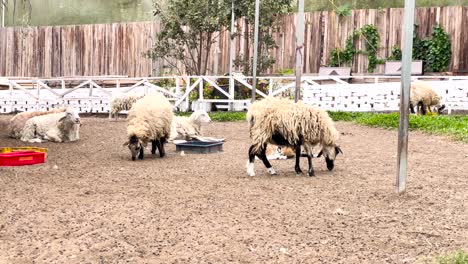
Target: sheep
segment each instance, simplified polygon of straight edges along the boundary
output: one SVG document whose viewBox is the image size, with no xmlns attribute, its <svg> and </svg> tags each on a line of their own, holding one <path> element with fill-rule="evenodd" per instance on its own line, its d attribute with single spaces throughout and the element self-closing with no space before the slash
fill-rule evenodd
<svg viewBox="0 0 468 264">
<path fill-rule="evenodd" d="M 284 146 L 292 147 L 296 152 L 296 157 L 295 172 L 298 174 L 302 173 L 299 163 L 301 155 L 301 145 L 304 145 L 309 166 L 308 175 L 313 177 L 315 174 L 312 164 L 312 157 L 319 157 L 324 155 L 329 170 L 334 169 L 334 161 L 339 153 L 343 153 L 337 143 L 339 133 L 335 128 L 333 122 L 326 112 L 322 109 L 317 107 L 307 105 L 301 102 L 295 103 L 288 99 L 269 97 L 252 104 L 247 114 L 247 118 L 250 128 L 250 133 L 251 145 L 248 152 L 249 158 L 247 165 L 247 173 L 251 176 L 255 176 L 254 164 L 255 156 L 257 156 L 262 160 L 271 175 L 277 174 L 266 157 L 266 148 L 268 143 Z M 314 156 L 312 152 L 313 147 L 320 144 L 322 148 L 318 155 Z"/>
<path fill-rule="evenodd" d="M 46 140 L 54 142 L 67 142 L 79 140 L 79 127 L 81 124 L 79 115 L 76 109 L 72 107 L 68 107 L 64 113 L 55 113 L 33 117 L 27 121 L 21 133 L 21 141 L 33 143 L 34 142 L 40 143 Z"/>
<path fill-rule="evenodd" d="M 174 114 L 172 110 L 172 106 L 166 97 L 159 93 L 155 92 L 146 96 L 135 102 L 129 112 L 127 130 L 128 141 L 122 144 L 130 149 L 132 160 L 135 161 L 138 154 L 138 159 L 143 160 L 144 156 L 144 149 L 150 140 L 152 143 L 152 154 L 156 154 L 156 148 L 159 148 L 160 158 L 165 157 L 164 144 L 169 136 L 172 122 Z"/>
<path fill-rule="evenodd" d="M 202 136 L 201 128 L 202 124 L 206 124 L 212 121 L 211 119 L 206 111 L 202 110 L 197 110 L 192 113 L 190 117 L 174 117 L 171 125 L 171 129 L 170 136 L 168 142 L 174 142 L 174 140 L 186 140 L 188 141 Z"/>
<path fill-rule="evenodd" d="M 18 139 L 21 137 L 21 132 L 23 129 L 25 125 L 26 121 L 33 117 L 38 116 L 46 115 L 48 114 L 65 112 L 66 108 L 61 108 L 59 109 L 54 109 L 47 111 L 24 112 L 19 113 L 14 116 L 14 117 L 10 119 L 8 127 L 9 135 L 10 137 Z"/>
<path fill-rule="evenodd" d="M 119 112 L 122 111 L 126 111 L 130 110 L 133 104 L 137 101 L 143 97 L 143 96 L 138 95 L 134 94 L 120 94 L 119 96 L 113 97 L 110 101 L 110 112 L 109 119 L 111 119 L 113 115 L 114 116 L 116 121 L 117 121 Z"/>
<path fill-rule="evenodd" d="M 431 87 L 427 82 L 421 81 L 414 81 L 411 85 L 410 105 L 410 109 L 411 113 L 415 114 L 414 107 L 416 105 L 418 114 L 423 113 L 421 114 L 425 115 L 428 109 L 431 114 L 431 106 L 435 106 L 440 115 L 445 108 L 445 106 L 442 102 L 442 97 L 437 94 Z"/>
</svg>

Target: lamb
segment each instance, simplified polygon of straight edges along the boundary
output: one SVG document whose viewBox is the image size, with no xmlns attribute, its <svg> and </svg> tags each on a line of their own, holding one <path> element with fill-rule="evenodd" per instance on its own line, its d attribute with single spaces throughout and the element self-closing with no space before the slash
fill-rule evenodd
<svg viewBox="0 0 468 264">
<path fill-rule="evenodd" d="M 16 114 L 13 118 L 10 119 L 8 127 L 10 137 L 18 139 L 21 137 L 21 132 L 23 129 L 26 123 L 26 121 L 33 117 L 38 116 L 46 115 L 48 114 L 65 112 L 66 108 L 61 108 L 59 109 L 54 109 L 47 111 L 46 111 L 24 112 Z"/>
<path fill-rule="evenodd" d="M 110 104 L 110 110 L 109 119 L 111 119 L 113 115 L 114 116 L 116 121 L 118 119 L 118 115 L 120 111 L 126 111 L 130 110 L 133 104 L 144 96 L 142 96 L 137 95 L 133 94 L 122 94 L 120 95 L 115 97 L 111 99 Z"/>
<path fill-rule="evenodd" d="M 56 142 L 67 142 L 79 140 L 79 134 L 80 118 L 77 110 L 72 107 L 68 107 L 64 113 L 55 113 L 34 117 L 28 120 L 25 125 L 23 130 L 21 132 L 21 141 L 33 143 L 34 142 L 40 143 L 46 140 Z"/>
<path fill-rule="evenodd" d="M 339 133 L 335 128 L 333 122 L 326 112 L 322 109 L 317 107 L 307 105 L 301 102 L 295 103 L 288 99 L 283 99 L 270 97 L 254 103 L 250 108 L 247 114 L 247 120 L 249 121 L 250 129 L 251 146 L 249 149 L 249 160 L 247 166 L 247 173 L 251 176 L 255 176 L 254 165 L 255 156 L 258 156 L 263 162 L 271 175 L 276 174 L 266 156 L 266 149 L 268 142 L 275 145 L 292 147 L 296 151 L 295 158 L 296 156 L 295 172 L 298 174 L 302 173 L 299 163 L 301 155 L 301 145 L 304 145 L 309 166 L 308 175 L 313 177 L 315 174 L 312 164 L 312 157 L 314 157 L 312 151 L 314 146 L 321 145 L 322 149 L 316 157 L 324 156 L 329 170 L 334 169 L 334 161 L 339 153 L 343 153 L 337 143 Z"/>
<path fill-rule="evenodd" d="M 189 141 L 194 139 L 198 139 L 203 141 L 201 128 L 202 124 L 206 124 L 212 121 L 211 119 L 206 111 L 202 110 L 197 110 L 192 113 L 190 117 L 174 117 L 171 126 L 171 131 L 169 139 L 169 142 L 174 142 L 174 140 L 184 140 Z"/>
<path fill-rule="evenodd" d="M 440 115 L 445 108 L 445 106 L 442 102 L 442 97 L 437 94 L 431 87 L 427 82 L 421 81 L 414 81 L 411 85 L 410 105 L 410 109 L 411 113 L 415 114 L 414 107 L 416 105 L 418 114 L 423 113 L 421 114 L 425 115 L 428 109 L 431 113 L 430 107 L 435 106 Z"/>
<path fill-rule="evenodd" d="M 129 112 L 127 129 L 128 141 L 123 144 L 130 149 L 133 162 L 135 161 L 138 154 L 138 159 L 143 160 L 144 156 L 144 149 L 150 140 L 152 143 L 152 154 L 156 154 L 156 150 L 158 147 L 161 158 L 165 156 L 164 145 L 170 134 L 171 124 L 174 115 L 171 104 L 166 97 L 159 93 L 155 92 L 146 96 L 135 102 Z"/>
</svg>

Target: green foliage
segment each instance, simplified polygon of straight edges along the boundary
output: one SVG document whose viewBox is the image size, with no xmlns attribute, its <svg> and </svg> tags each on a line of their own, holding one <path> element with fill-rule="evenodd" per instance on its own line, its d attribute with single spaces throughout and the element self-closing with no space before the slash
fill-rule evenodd
<svg viewBox="0 0 468 264">
<path fill-rule="evenodd" d="M 447 70 L 450 63 L 452 53 L 451 48 L 451 41 L 449 36 L 440 25 L 436 24 L 433 29 L 433 32 L 431 38 L 420 39 L 416 31 L 418 26 L 414 26 L 416 27 L 413 39 L 413 59 L 418 60 L 422 60 L 424 65 L 424 71 L 429 72 L 439 72 Z"/>
<path fill-rule="evenodd" d="M 394 46 L 391 51 L 391 55 L 387 58 L 387 60 L 398 61 L 402 60 L 402 51 L 400 47 L 398 46 Z"/>
<path fill-rule="evenodd" d="M 455 139 L 468 143 L 468 116 L 456 116 L 452 115 L 448 116 L 420 116 L 410 115 L 409 126 L 411 130 L 419 130 L 434 134 L 447 135 Z M 329 112 L 330 116 L 336 121 L 351 121 L 368 126 L 388 128 L 393 129 L 397 129 L 399 125 L 399 113 L 384 114 L 364 113 L 332 112 Z"/>
<path fill-rule="evenodd" d="M 351 65 L 355 54 L 363 54 L 368 56 L 368 72 L 373 73 L 378 64 L 382 64 L 386 61 L 377 57 L 377 52 L 379 48 L 380 37 L 378 31 L 377 26 L 369 24 L 364 26 L 358 30 L 354 30 L 346 40 L 345 47 L 344 51 L 338 48 L 333 49 L 331 52 L 330 66 L 335 67 L 346 65 L 344 64 Z M 366 50 L 356 50 L 354 42 L 359 38 L 364 38 Z"/>
<path fill-rule="evenodd" d="M 209 115 L 213 122 L 228 122 L 241 121 L 245 121 L 246 119 L 246 113 L 244 112 L 210 112 Z M 175 115 L 182 116 L 189 116 L 192 114 L 189 112 L 180 112 Z"/>
<path fill-rule="evenodd" d="M 258 39 L 259 38 L 257 65 L 257 70 L 258 74 L 262 74 L 272 67 L 276 61 L 276 60 L 270 51 L 277 46 L 272 34 L 278 27 L 277 23 L 280 22 L 276 19 L 281 15 L 292 11 L 291 7 L 293 0 L 262 0 L 260 4 L 259 31 Z M 234 0 L 236 17 L 244 17 L 246 20 L 246 24 L 249 25 L 249 32 L 247 32 L 248 41 L 249 45 L 253 46 L 254 34 L 255 1 L 247 0 Z M 242 67 L 244 75 L 251 75 L 253 62 L 252 54 L 246 53 L 244 54 L 240 54 L 235 58 L 234 63 L 236 67 Z M 232 1 L 228 1 L 229 6 Z"/>
<path fill-rule="evenodd" d="M 338 16 L 343 17 L 351 16 L 351 10 L 349 4 L 345 4 L 340 6 L 335 9 L 335 12 Z"/>
<path fill-rule="evenodd" d="M 466 252 L 462 250 L 458 251 L 453 254 L 442 256 L 437 258 L 436 263 L 441 264 L 468 264 L 468 252 Z"/>
<path fill-rule="evenodd" d="M 293 75 L 295 73 L 294 69 L 288 68 L 289 69 L 284 69 L 278 70 L 278 74 L 283 75 L 283 76 L 286 75 Z"/>
</svg>

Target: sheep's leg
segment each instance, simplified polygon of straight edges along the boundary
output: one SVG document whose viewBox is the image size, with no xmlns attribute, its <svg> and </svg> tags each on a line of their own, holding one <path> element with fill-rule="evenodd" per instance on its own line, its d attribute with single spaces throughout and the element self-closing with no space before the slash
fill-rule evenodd
<svg viewBox="0 0 468 264">
<path fill-rule="evenodd" d="M 159 141 L 155 140 L 152 140 L 152 148 L 151 153 L 154 155 L 156 152 L 157 146 L 157 142 Z"/>
<path fill-rule="evenodd" d="M 266 153 L 266 146 L 265 144 L 261 151 L 259 157 L 260 158 L 267 169 L 269 174 L 271 175 L 275 175 L 276 173 L 276 172 L 272 167 L 272 166 L 267 158 Z"/>
<path fill-rule="evenodd" d="M 410 102 L 409 108 L 410 106 L 410 112 L 413 114 L 415 114 L 414 107 L 414 105 Z"/>
<path fill-rule="evenodd" d="M 156 143 L 159 150 L 160 156 L 162 159 L 165 155 L 164 142 L 161 140 L 157 140 Z"/>
<path fill-rule="evenodd" d="M 301 145 L 299 144 L 295 147 L 296 153 L 295 157 L 296 159 L 295 166 L 295 170 L 296 174 L 302 174 L 302 171 L 300 167 L 301 148 Z"/>
<path fill-rule="evenodd" d="M 425 105 L 421 102 L 420 103 L 420 104 L 422 115 L 426 115 L 427 114 L 427 110 Z"/>
<path fill-rule="evenodd" d="M 252 145 L 249 149 L 249 154 L 248 152 L 249 158 L 249 159 L 247 163 L 247 174 L 250 176 L 255 176 L 254 164 L 255 158 L 255 153 L 253 153 L 253 150 L 254 146 Z"/>
<path fill-rule="evenodd" d="M 315 174 L 312 163 L 312 154 L 308 153 L 307 156 L 309 169 L 308 172 L 308 176 L 313 177 L 311 176 L 315 176 Z"/>
<path fill-rule="evenodd" d="M 143 145 L 140 149 L 140 153 L 139 154 L 138 159 L 143 160 L 144 158 L 144 149 Z"/>
</svg>

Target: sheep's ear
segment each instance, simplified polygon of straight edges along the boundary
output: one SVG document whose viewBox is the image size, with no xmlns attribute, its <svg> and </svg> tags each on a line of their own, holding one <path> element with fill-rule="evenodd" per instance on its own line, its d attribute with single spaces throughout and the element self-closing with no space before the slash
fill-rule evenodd
<svg viewBox="0 0 468 264">
<path fill-rule="evenodd" d="M 323 150 L 321 150 L 317 155 L 316 157 L 318 158 L 322 156 L 323 152 Z"/>
<path fill-rule="evenodd" d="M 128 146 L 129 145 L 129 141 L 128 141 L 124 143 L 123 142 L 123 146 Z"/>
<path fill-rule="evenodd" d="M 61 122 L 66 118 L 68 117 L 66 116 L 63 117 L 58 120 L 58 122 Z"/>
<path fill-rule="evenodd" d="M 339 146 L 336 146 L 335 149 L 336 153 L 340 153 L 344 155 L 344 154 Z"/>
</svg>

